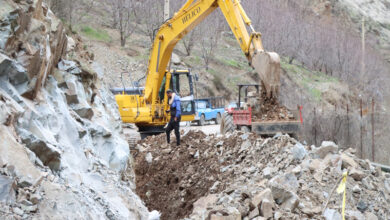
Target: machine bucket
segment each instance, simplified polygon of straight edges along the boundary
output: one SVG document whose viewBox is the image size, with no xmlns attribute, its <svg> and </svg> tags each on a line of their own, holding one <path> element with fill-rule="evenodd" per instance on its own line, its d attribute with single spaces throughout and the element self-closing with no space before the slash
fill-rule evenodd
<svg viewBox="0 0 390 220">
<path fill-rule="evenodd" d="M 266 94 L 268 98 L 277 98 L 279 94 L 280 80 L 280 74 L 281 70 L 280 63 L 280 58 L 278 54 L 273 52 L 258 51 L 252 58 L 252 66 L 259 75 L 262 82 L 263 89 L 265 89 Z"/>
</svg>

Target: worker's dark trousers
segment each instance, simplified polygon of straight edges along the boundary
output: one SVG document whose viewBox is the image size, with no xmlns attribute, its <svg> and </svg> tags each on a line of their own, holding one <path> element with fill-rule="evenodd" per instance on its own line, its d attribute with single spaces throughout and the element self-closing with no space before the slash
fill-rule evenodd
<svg viewBox="0 0 390 220">
<path fill-rule="evenodd" d="M 179 116 L 177 121 L 175 121 L 173 116 L 171 116 L 171 118 L 166 129 L 167 142 L 170 143 L 170 134 L 172 130 L 175 130 L 175 134 L 177 143 L 177 145 L 180 145 L 180 133 L 179 128 L 180 126 L 181 116 Z"/>
</svg>

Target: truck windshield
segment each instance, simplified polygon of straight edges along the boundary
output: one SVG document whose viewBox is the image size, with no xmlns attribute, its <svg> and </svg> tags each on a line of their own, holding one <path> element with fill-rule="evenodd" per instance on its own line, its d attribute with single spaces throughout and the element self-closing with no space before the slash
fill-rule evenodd
<svg viewBox="0 0 390 220">
<path fill-rule="evenodd" d="M 198 109 L 202 109 L 206 108 L 207 105 L 206 102 L 196 102 L 196 108 Z"/>
</svg>

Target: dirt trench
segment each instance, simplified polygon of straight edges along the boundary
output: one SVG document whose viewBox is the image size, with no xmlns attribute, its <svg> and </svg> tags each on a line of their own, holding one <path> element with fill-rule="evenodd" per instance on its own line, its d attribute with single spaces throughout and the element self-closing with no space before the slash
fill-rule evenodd
<svg viewBox="0 0 390 220">
<path fill-rule="evenodd" d="M 169 145 L 165 144 L 165 135 L 150 137 L 138 143 L 137 149 L 134 153 L 136 181 L 136 192 L 142 199 L 150 210 L 157 210 L 162 213 L 161 220 L 176 219 L 180 219 L 189 215 L 192 211 L 194 202 L 212 190 L 213 193 L 221 192 L 226 186 L 218 180 L 224 179 L 230 173 L 222 173 L 221 168 L 230 164 L 234 161 L 219 161 L 218 152 L 219 139 L 214 137 L 214 135 L 206 136 L 203 132 L 195 131 L 190 131 L 183 137 L 181 146 Z M 232 137 L 224 140 L 224 145 L 234 145 L 238 144 L 236 138 Z M 217 186 L 212 186 L 217 182 Z"/>
</svg>

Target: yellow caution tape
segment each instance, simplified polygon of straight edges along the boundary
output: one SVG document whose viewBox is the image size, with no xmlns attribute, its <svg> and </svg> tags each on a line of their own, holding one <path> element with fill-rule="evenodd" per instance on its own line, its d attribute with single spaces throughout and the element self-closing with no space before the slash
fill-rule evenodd
<svg viewBox="0 0 390 220">
<path fill-rule="evenodd" d="M 342 214 L 343 220 L 345 220 L 345 213 L 346 197 L 346 184 L 348 173 L 347 171 L 343 173 L 343 178 L 340 183 L 337 189 L 337 193 L 339 194 L 344 193 L 343 196 L 342 210 Z"/>
</svg>

